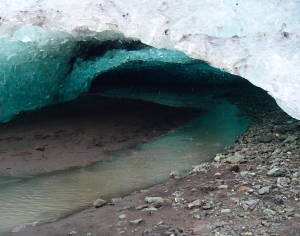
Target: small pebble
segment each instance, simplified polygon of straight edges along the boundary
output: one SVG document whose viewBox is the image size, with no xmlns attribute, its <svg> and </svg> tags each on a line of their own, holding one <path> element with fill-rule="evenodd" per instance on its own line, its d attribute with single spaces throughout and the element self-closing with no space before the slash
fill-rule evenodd
<svg viewBox="0 0 300 236">
<path fill-rule="evenodd" d="M 142 219 L 138 219 L 136 220 L 130 221 L 131 224 L 138 224 L 142 222 L 144 220 Z"/>
<path fill-rule="evenodd" d="M 119 214 L 119 219 L 123 219 L 126 218 L 126 215 L 124 214 L 120 215 Z"/>
<path fill-rule="evenodd" d="M 107 203 L 105 200 L 101 199 L 97 199 L 93 204 L 93 206 L 95 206 L 97 208 L 101 207 Z"/>
<path fill-rule="evenodd" d="M 270 209 L 266 209 L 262 211 L 264 212 L 263 213 L 267 215 L 276 215 L 276 212 Z"/>
<path fill-rule="evenodd" d="M 258 190 L 259 194 L 261 195 L 268 194 L 270 192 L 269 187 L 262 187 L 262 188 Z"/>
<path fill-rule="evenodd" d="M 221 212 L 222 213 L 226 214 L 231 213 L 231 209 L 222 209 Z"/>
</svg>

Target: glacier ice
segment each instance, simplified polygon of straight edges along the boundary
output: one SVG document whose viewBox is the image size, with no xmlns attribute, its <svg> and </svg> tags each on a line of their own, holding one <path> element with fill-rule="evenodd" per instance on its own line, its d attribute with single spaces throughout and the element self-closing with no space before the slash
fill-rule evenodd
<svg viewBox="0 0 300 236">
<path fill-rule="evenodd" d="M 24 26 L 15 31 L 11 37 L 1 37 L 0 60 L 1 71 L 0 78 L 0 120 L 5 121 L 9 120 L 12 116 L 23 110 L 32 110 L 39 107 L 73 99 L 90 88 L 91 82 L 99 75 L 107 71 L 119 69 L 133 68 L 137 67 L 142 68 L 148 68 L 162 66 L 166 66 L 171 64 L 184 65 L 184 73 L 190 75 L 189 79 L 198 80 L 199 77 L 204 76 L 209 77 L 214 84 L 216 80 L 232 81 L 238 78 L 236 78 L 225 74 L 220 70 L 213 68 L 204 62 L 190 58 L 180 51 L 153 48 L 142 44 L 134 40 L 125 38 L 121 35 L 108 32 L 98 34 L 93 36 L 92 38 L 88 36 L 80 37 L 64 32 L 55 30 L 51 30 L 35 26 Z M 90 50 L 96 55 L 91 55 Z M 115 40 L 116 36 L 120 39 Z M 131 51 L 128 47 L 132 47 Z"/>
<path fill-rule="evenodd" d="M 87 90 L 92 80 L 101 73 L 122 66 L 136 65 L 138 61 L 153 63 L 183 63 L 188 65 L 194 63 L 192 58 L 199 59 L 220 70 L 214 70 L 204 63 L 196 65 L 197 70 L 214 74 L 226 72 L 243 77 L 255 85 L 265 89 L 287 113 L 300 120 L 300 43 L 299 39 L 300 21 L 300 2 L 296 0 L 276 0 L 272 1 L 262 0 L 235 1 L 231 0 L 168 0 L 164 1 L 148 0 L 79 0 L 62 1 L 58 0 L 16 0 L 12 1 L 1 0 L 0 8 L 0 120 L 7 120 L 21 110 L 26 110 L 73 98 Z M 138 40 L 155 48 L 146 47 L 138 50 L 114 49 L 90 61 L 78 57 L 78 42 L 106 41 L 111 40 L 123 42 Z"/>
</svg>

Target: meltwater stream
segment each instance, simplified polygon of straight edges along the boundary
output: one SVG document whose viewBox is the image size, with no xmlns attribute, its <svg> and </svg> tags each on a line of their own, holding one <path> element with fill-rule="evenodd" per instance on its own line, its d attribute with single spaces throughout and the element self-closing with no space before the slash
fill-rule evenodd
<svg viewBox="0 0 300 236">
<path fill-rule="evenodd" d="M 237 115 L 240 111 L 234 106 L 225 101 L 221 101 L 210 110 L 207 115 L 200 117 L 186 127 L 177 130 L 149 143 L 140 145 L 133 148 L 111 153 L 111 160 L 76 170 L 59 172 L 28 178 L 18 178 L 0 177 L 0 236 L 16 227 L 28 223 L 40 223 L 58 219 L 75 212 L 88 206 L 98 197 L 105 198 L 121 197 L 136 190 L 146 188 L 157 183 L 167 180 L 170 171 L 177 170 L 185 173 L 194 166 L 205 161 L 209 161 L 226 146 L 233 143 L 237 135 L 245 131 L 249 123 L 248 119 Z"/>
</svg>

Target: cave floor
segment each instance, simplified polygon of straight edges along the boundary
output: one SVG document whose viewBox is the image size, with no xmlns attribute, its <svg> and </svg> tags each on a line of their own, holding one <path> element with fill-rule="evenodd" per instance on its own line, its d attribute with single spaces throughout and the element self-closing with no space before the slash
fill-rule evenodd
<svg viewBox="0 0 300 236">
<path fill-rule="evenodd" d="M 118 150 L 134 146 L 140 143 L 148 142 L 174 129 L 186 124 L 204 111 L 191 108 L 175 108 L 144 101 L 129 99 L 122 99 L 106 97 L 95 95 L 85 95 L 74 101 L 64 103 L 41 109 L 37 111 L 27 112 L 19 115 L 11 122 L 1 125 L 0 130 L 0 175 L 5 176 L 29 176 L 62 170 L 78 168 L 95 162 L 107 160 L 109 158 L 107 152 Z"/>
<path fill-rule="evenodd" d="M 283 113 L 269 97 L 259 92 L 255 93 L 249 89 L 242 90 L 238 88 L 218 95 L 226 98 L 237 105 L 248 114 L 252 121 L 248 130 L 237 138 L 237 142 L 226 148 L 222 154 L 217 154 L 213 163 L 206 163 L 198 166 L 185 177 L 173 176 L 168 182 L 154 186 L 146 190 L 138 191 L 124 198 L 107 203 L 97 209 L 93 207 L 72 215 L 59 221 L 37 226 L 28 226 L 12 235 L 106 235 L 149 235 L 153 236 L 166 235 L 300 235 L 299 212 L 300 183 L 299 164 L 299 147 L 300 123 Z M 153 203 L 146 201 L 145 197 L 161 197 Z"/>
</svg>

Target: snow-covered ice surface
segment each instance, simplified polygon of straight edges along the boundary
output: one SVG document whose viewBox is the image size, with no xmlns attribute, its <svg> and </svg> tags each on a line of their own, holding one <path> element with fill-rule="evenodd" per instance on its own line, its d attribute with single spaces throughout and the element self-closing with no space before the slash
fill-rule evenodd
<svg viewBox="0 0 300 236">
<path fill-rule="evenodd" d="M 140 39 L 143 43 L 159 48 L 178 50 L 193 58 L 202 60 L 219 69 L 245 78 L 255 85 L 265 89 L 287 113 L 300 120 L 300 0 L 276 0 L 272 1 L 260 0 L 235 1 L 231 0 L 168 0 L 164 1 L 148 0 L 36 0 L 1 0 L 0 5 L 0 120 L 6 120 L 21 110 L 31 109 L 74 97 L 88 88 L 93 78 L 103 72 L 125 63 L 125 59 L 117 60 L 118 56 L 111 55 L 110 65 L 92 62 L 82 62 L 77 59 L 73 72 L 69 73 L 70 59 L 75 56 L 77 38 L 94 37 L 98 40 L 133 38 Z M 186 58 L 178 52 L 170 52 L 162 56 L 188 63 Z M 81 66 L 88 72 L 85 80 L 73 75 Z M 147 52 L 139 59 L 134 55 L 134 60 L 157 60 Z M 123 52 L 113 52 L 119 55 Z"/>
</svg>

